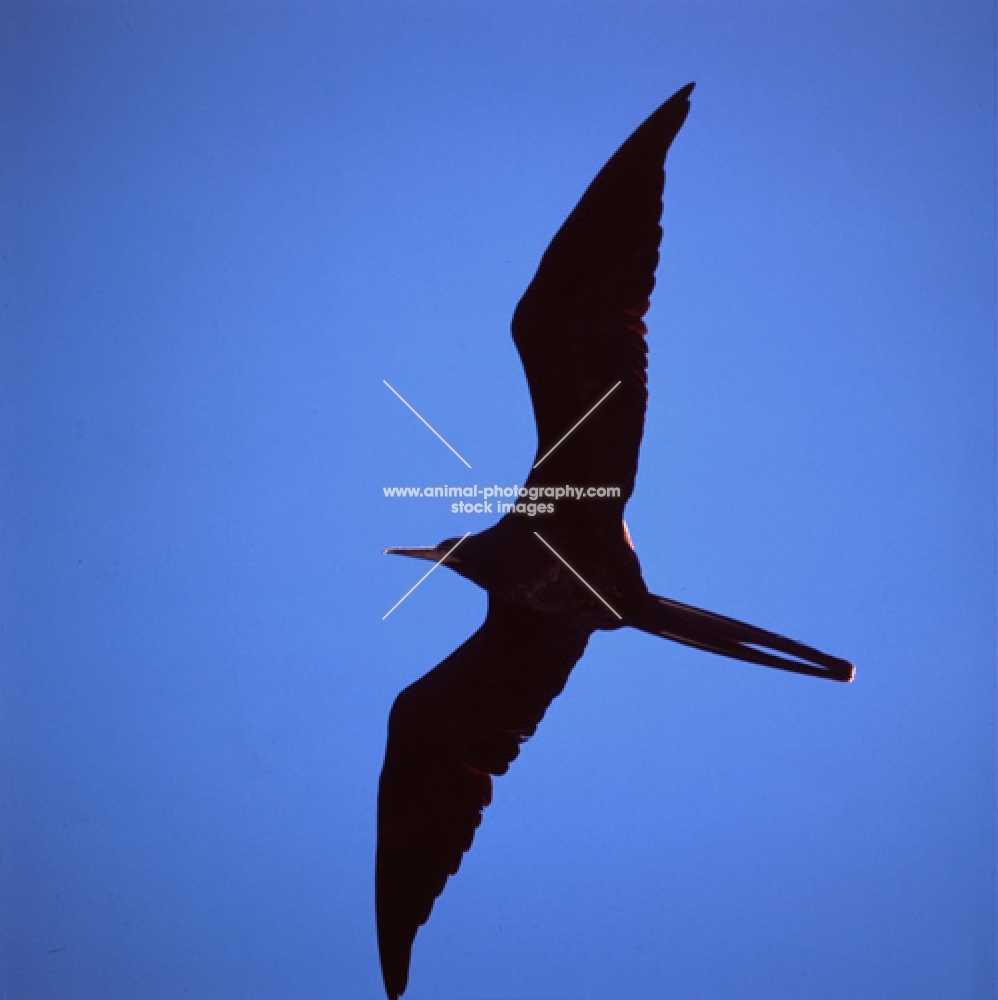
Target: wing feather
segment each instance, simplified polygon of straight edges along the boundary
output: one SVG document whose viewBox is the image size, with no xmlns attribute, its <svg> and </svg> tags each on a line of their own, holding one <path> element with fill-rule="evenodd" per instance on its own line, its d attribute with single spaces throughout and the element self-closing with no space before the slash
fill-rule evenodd
<svg viewBox="0 0 998 1000">
<path fill-rule="evenodd" d="M 561 692 L 592 631 L 566 616 L 542 613 L 490 597 L 489 613 L 481 629 L 456 651 L 399 695 L 390 713 L 387 750 L 379 787 L 376 874 L 376 903 L 381 963 L 388 995 L 396 999 L 405 989 L 412 946 L 418 927 L 425 923 L 449 876 L 455 874 L 492 797 L 492 776 L 505 774 L 523 742 L 533 734 L 552 700 Z"/>
<path fill-rule="evenodd" d="M 649 306 L 659 254 L 665 157 L 689 110 L 690 84 L 664 103 L 629 138 L 600 171 L 545 252 L 534 278 L 513 314 L 513 337 L 524 367 L 533 404 L 538 435 L 537 468 L 531 472 L 527 485 L 617 485 L 622 489 L 618 503 L 599 506 L 617 521 L 633 489 L 647 398 L 646 384 L 647 352 L 643 318 Z M 546 457 L 566 432 L 618 381 L 620 386 L 569 438 Z"/>
</svg>

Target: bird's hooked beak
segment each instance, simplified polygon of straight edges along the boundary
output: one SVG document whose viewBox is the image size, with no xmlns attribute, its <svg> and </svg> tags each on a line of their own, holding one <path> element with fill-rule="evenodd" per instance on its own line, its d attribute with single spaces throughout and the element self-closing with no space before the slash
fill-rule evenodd
<svg viewBox="0 0 998 1000">
<path fill-rule="evenodd" d="M 454 547 L 453 542 L 449 543 L 442 543 L 436 546 L 414 547 L 390 547 L 383 550 L 383 554 L 392 554 L 406 556 L 436 563 L 443 563 L 447 565 L 452 565 L 457 562 L 457 557 L 450 554 Z"/>
<path fill-rule="evenodd" d="M 436 546 L 428 546 L 426 547 L 388 547 L 383 550 L 383 554 L 393 554 L 407 556 L 436 562 L 440 557 Z"/>
</svg>

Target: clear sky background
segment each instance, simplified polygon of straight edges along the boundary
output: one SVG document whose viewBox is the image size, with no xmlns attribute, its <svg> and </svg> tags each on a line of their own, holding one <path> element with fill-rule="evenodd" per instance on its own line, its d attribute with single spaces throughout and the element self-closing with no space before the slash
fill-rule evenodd
<svg viewBox="0 0 998 1000">
<path fill-rule="evenodd" d="M 857 681 L 846 687 L 725 660 L 636 633 L 600 634 L 495 796 L 474 848 L 417 939 L 408 998 L 727 1000 L 990 998 L 995 987 L 994 14 L 989 2 L 327 3 L 4 2 L 0 7 L 0 779 L 0 995 L 16 1000 L 71 998 L 377 998 L 381 992 L 372 910 L 375 796 L 390 702 L 482 622 L 485 594 L 440 570 L 384 622 L 382 617 L 426 567 L 379 553 L 488 527 L 493 518 L 451 515 L 447 501 L 385 499 L 383 486 L 522 483 L 534 449 L 533 419 L 508 320 L 547 243 L 601 164 L 657 104 L 694 79 L 692 112 L 670 155 L 661 268 L 650 319 L 650 405 L 630 528 L 652 590 L 797 637 L 857 663 Z M 473 465 L 468 471 L 383 386 L 387 378 Z"/>
</svg>

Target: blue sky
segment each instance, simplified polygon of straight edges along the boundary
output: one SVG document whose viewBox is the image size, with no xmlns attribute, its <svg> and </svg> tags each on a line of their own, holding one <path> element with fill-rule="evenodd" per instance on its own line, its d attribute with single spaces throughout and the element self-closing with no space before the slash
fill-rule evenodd
<svg viewBox="0 0 998 1000">
<path fill-rule="evenodd" d="M 858 664 L 853 686 L 835 685 L 711 657 L 639 634 L 598 635 L 538 733 L 498 788 L 474 848 L 417 939 L 408 998 L 986 998 L 994 986 L 995 792 L 994 9 L 985 2 L 710 3 L 5 3 L 0 11 L 0 822 L 0 993 L 19 998 L 379 997 L 373 915 L 374 798 L 390 701 L 478 627 L 486 597 L 467 582 L 440 570 L 383 622 L 423 567 L 379 552 L 485 528 L 490 517 L 451 514 L 447 501 L 385 499 L 383 486 L 522 483 L 535 445 L 529 399 L 507 324 L 544 248 L 595 172 L 633 128 L 676 88 L 696 79 L 691 114 L 670 155 L 659 280 L 650 316 L 650 411 L 629 525 L 651 589 L 815 644 Z M 383 386 L 387 378 L 473 465 L 468 471 Z"/>
</svg>

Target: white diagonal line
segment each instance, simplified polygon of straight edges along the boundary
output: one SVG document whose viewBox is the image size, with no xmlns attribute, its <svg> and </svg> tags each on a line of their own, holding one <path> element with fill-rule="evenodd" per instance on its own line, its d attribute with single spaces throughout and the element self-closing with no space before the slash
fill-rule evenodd
<svg viewBox="0 0 998 1000">
<path fill-rule="evenodd" d="M 472 532 L 468 532 L 437 562 L 410 588 L 382 618 L 383 621 L 409 596 L 419 587 L 436 568 L 444 562 Z"/>
<path fill-rule="evenodd" d="M 553 446 L 536 462 L 532 468 L 535 469 L 561 445 L 615 390 L 622 382 L 618 381 L 586 414 Z"/>
<path fill-rule="evenodd" d="M 622 619 L 622 617 L 561 555 L 538 533 L 534 532 L 535 536 L 582 582 L 618 619 Z"/>
<path fill-rule="evenodd" d="M 467 467 L 472 468 L 470 464 L 403 398 L 385 379 L 383 382 L 431 432 Z"/>
</svg>

